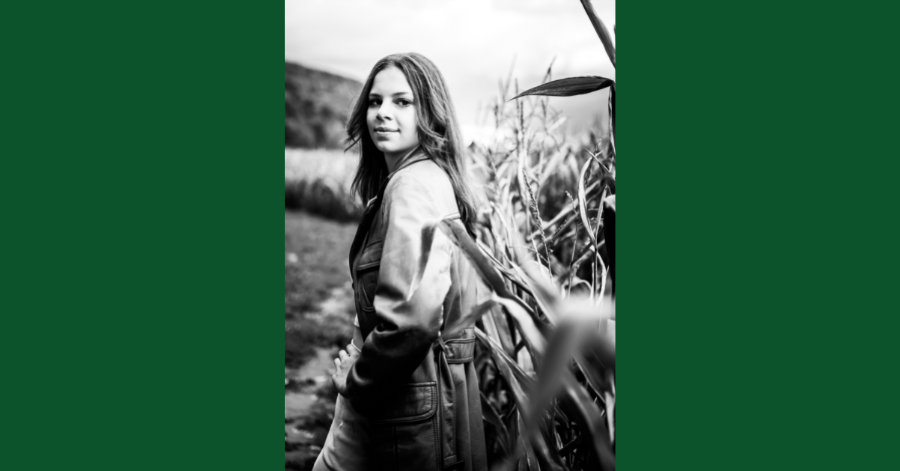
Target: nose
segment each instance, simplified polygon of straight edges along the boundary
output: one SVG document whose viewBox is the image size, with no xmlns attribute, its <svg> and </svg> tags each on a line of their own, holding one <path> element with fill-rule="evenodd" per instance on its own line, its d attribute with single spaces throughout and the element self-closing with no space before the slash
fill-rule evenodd
<svg viewBox="0 0 900 471">
<path fill-rule="evenodd" d="M 384 121 L 387 117 L 387 119 L 391 119 L 390 108 L 387 102 L 383 102 L 378 108 L 376 114 L 376 118 L 380 121 Z"/>
</svg>

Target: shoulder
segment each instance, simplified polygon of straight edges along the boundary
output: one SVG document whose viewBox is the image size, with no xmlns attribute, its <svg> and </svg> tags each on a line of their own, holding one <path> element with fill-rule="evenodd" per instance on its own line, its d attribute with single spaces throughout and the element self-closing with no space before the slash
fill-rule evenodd
<svg viewBox="0 0 900 471">
<path fill-rule="evenodd" d="M 429 159 L 416 162 L 396 172 L 388 186 L 390 190 L 392 185 L 395 191 L 399 188 L 411 187 L 425 189 L 430 188 L 437 191 L 444 190 L 448 190 L 452 192 L 452 186 L 449 178 L 445 171 L 432 160 Z"/>
<path fill-rule="evenodd" d="M 385 192 L 395 198 L 402 196 L 407 197 L 426 196 L 439 201 L 447 199 L 454 199 L 453 187 L 449 177 L 444 170 L 431 160 L 422 160 L 399 170 L 391 179 L 387 186 Z"/>
<path fill-rule="evenodd" d="M 424 160 L 412 164 L 400 170 L 392 177 L 385 190 L 385 200 L 388 204 L 392 202 L 411 203 L 427 203 L 434 206 L 434 210 L 445 216 L 457 212 L 454 190 L 449 177 L 444 170 L 431 160 Z"/>
</svg>

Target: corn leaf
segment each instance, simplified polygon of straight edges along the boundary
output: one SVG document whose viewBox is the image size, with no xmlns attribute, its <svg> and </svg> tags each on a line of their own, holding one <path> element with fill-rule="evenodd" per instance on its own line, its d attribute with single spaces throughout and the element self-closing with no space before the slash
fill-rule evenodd
<svg viewBox="0 0 900 471">
<path fill-rule="evenodd" d="M 552 471 L 562 471 L 566 468 L 564 468 L 556 448 L 551 440 L 545 423 L 541 422 L 532 433 L 530 430 L 526 436 L 530 436 L 530 440 L 531 446 L 537 460 L 540 465 L 539 470 L 543 471 L 547 470 Z"/>
<path fill-rule="evenodd" d="M 523 422 L 523 418 L 521 412 L 517 410 L 517 415 L 518 427 L 520 431 L 520 435 L 521 447 L 524 448 L 526 461 L 529 470 L 541 471 L 540 465 L 528 436 L 525 432 L 525 428 Z"/>
<path fill-rule="evenodd" d="M 487 398 L 482 391 L 481 396 L 482 411 L 484 419 L 493 426 L 498 437 L 504 455 L 509 455 L 511 446 L 510 439 L 510 435 L 508 429 L 501 418 L 500 415 Z"/>
<path fill-rule="evenodd" d="M 458 246 L 462 249 L 463 253 L 473 264 L 479 274 L 497 294 L 501 298 L 509 300 L 518 305 L 519 309 L 543 328 L 543 324 L 539 320 L 535 312 L 509 290 L 503 281 L 499 272 L 485 253 L 483 253 L 469 235 L 465 228 L 459 220 L 443 220 L 439 225 L 440 229 Z"/>
<path fill-rule="evenodd" d="M 606 250 L 609 262 L 609 270 L 610 276 L 613 282 L 613 293 L 616 287 L 615 280 L 615 218 L 616 212 L 615 199 L 615 195 L 612 195 L 603 201 L 603 218 L 604 224 L 603 229 L 604 239 L 606 243 Z"/>
<path fill-rule="evenodd" d="M 535 388 L 530 396 L 531 400 L 530 406 L 526 416 L 526 423 L 529 427 L 529 431 L 536 426 L 546 410 L 551 404 L 552 400 L 560 390 L 562 385 L 561 377 L 568 369 L 574 351 L 578 350 L 580 345 L 591 330 L 585 322 L 574 322 L 572 318 L 565 318 L 555 327 L 547 347 L 541 372 L 537 380 Z"/>
<path fill-rule="evenodd" d="M 556 171 L 561 162 L 570 154 L 568 150 L 559 150 L 550 158 L 543 171 L 538 179 L 538 186 L 541 187 L 545 184 L 550 175 Z"/>
<path fill-rule="evenodd" d="M 477 246 L 468 234 L 465 228 L 459 220 L 443 220 L 439 225 L 440 229 L 458 246 L 460 247 L 467 258 L 472 262 L 482 279 L 484 279 L 495 292 L 505 297 L 510 294 L 503 281 L 486 256 L 479 250 Z"/>
<path fill-rule="evenodd" d="M 584 389 L 575 379 L 570 372 L 566 371 L 563 375 L 563 383 L 566 394 L 566 404 L 572 413 L 577 415 L 577 420 L 583 427 L 583 431 L 587 436 L 586 438 L 596 456 L 603 471 L 615 471 L 615 458 L 610 446 L 610 440 L 609 433 L 597 405 L 593 402 Z"/>
<path fill-rule="evenodd" d="M 613 66 L 616 67 L 615 54 L 615 49 L 608 31 L 602 21 L 597 15 L 590 0 L 580 0 L 597 34 L 600 39 Z"/>
<path fill-rule="evenodd" d="M 510 385 L 513 391 L 513 395 L 519 408 L 525 408 L 528 401 L 525 393 L 525 389 L 530 389 L 534 383 L 534 379 L 529 376 L 503 351 L 502 347 L 482 331 L 476 327 L 475 330 L 476 337 L 484 343 L 488 348 L 498 367 L 499 372 Z"/>
<path fill-rule="evenodd" d="M 545 350 L 545 341 L 544 337 L 533 319 L 520 304 L 511 300 L 498 297 L 494 299 L 499 305 L 500 303 L 513 318 L 519 331 L 523 336 L 535 352 L 542 355 Z"/>
<path fill-rule="evenodd" d="M 608 101 L 609 123 L 609 152 L 611 156 L 615 157 L 615 107 L 616 87 L 614 83 L 610 88 Z"/>
<path fill-rule="evenodd" d="M 494 300 L 490 299 L 476 306 L 469 312 L 457 319 L 451 324 L 443 329 L 442 336 L 449 339 L 454 337 L 458 333 L 465 329 L 474 325 L 476 321 L 482 317 L 486 313 L 497 303 Z"/>
<path fill-rule="evenodd" d="M 610 79 L 598 76 L 581 76 L 561 79 L 546 83 L 522 92 L 509 100 L 531 95 L 565 97 L 587 94 L 610 86 L 615 82 Z"/>
<path fill-rule="evenodd" d="M 592 159 L 585 162 L 585 163 L 581 171 L 578 183 L 578 205 L 582 222 L 590 238 L 595 250 L 598 250 L 598 242 L 594 235 L 595 230 L 591 224 L 587 215 L 587 201 L 584 183 L 584 179 L 588 169 L 592 163 Z"/>
<path fill-rule="evenodd" d="M 508 324 L 502 320 L 502 309 L 497 309 L 483 317 L 483 321 L 484 327 L 488 335 L 493 339 L 498 339 L 503 351 L 509 355 L 513 355 L 515 348 L 512 339 L 512 335 Z"/>
</svg>

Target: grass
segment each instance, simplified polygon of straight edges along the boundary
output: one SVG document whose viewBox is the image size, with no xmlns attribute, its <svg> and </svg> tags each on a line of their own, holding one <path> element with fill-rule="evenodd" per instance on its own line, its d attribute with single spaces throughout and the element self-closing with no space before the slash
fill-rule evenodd
<svg viewBox="0 0 900 471">
<path fill-rule="evenodd" d="M 326 150 L 285 149 L 285 209 L 303 210 L 339 221 L 356 221 L 361 217 L 362 208 L 350 191 L 350 187 L 357 167 L 358 155 L 354 152 L 345 153 L 341 151 Z"/>
<path fill-rule="evenodd" d="M 294 368 L 299 366 L 312 355 L 316 347 L 345 346 L 352 336 L 352 321 L 354 313 L 352 305 L 338 303 L 336 308 L 324 313 L 319 310 L 321 302 L 334 298 L 347 298 L 350 291 L 350 277 L 347 256 L 356 228 L 355 224 L 340 223 L 304 213 L 285 211 L 285 357 L 286 367 Z"/>
</svg>

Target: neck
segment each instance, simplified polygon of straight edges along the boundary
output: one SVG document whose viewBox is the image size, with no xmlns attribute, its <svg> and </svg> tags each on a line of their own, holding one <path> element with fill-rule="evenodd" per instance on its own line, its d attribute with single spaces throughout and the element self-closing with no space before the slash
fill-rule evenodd
<svg viewBox="0 0 900 471">
<path fill-rule="evenodd" d="M 420 149 L 418 145 L 408 151 L 404 153 L 391 153 L 393 154 L 384 153 L 385 162 L 389 173 L 393 172 L 405 161 L 414 154 Z"/>
</svg>

